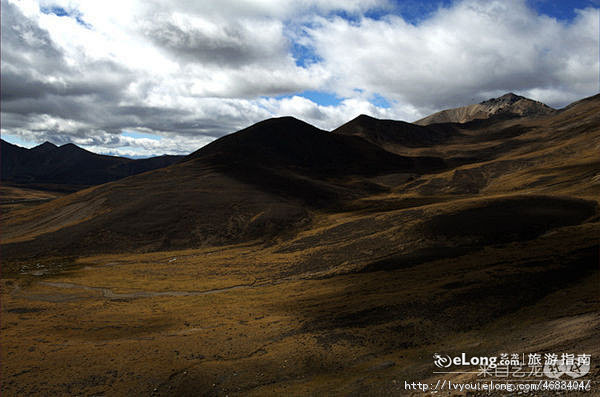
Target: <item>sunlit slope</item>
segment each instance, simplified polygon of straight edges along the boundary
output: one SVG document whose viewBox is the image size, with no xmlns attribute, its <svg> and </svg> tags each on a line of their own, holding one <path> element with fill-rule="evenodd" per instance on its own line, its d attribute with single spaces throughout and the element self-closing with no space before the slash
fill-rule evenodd
<svg viewBox="0 0 600 397">
<path fill-rule="evenodd" d="M 554 114 L 556 110 L 540 102 L 511 93 L 508 93 L 500 97 L 487 100 L 480 103 L 440 111 L 415 122 L 415 124 L 426 126 L 437 123 L 463 123 L 478 119 L 486 119 L 496 116 L 508 117 L 531 116 L 540 116 Z"/>
</svg>

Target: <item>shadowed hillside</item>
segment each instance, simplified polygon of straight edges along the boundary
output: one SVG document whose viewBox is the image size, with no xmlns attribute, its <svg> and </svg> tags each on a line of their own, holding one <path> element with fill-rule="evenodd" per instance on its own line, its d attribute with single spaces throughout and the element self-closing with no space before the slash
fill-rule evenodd
<svg viewBox="0 0 600 397">
<path fill-rule="evenodd" d="M 219 167 L 224 170 L 247 166 L 295 170 L 302 173 L 327 177 L 333 177 L 347 175 L 375 175 L 397 171 L 415 172 L 419 173 L 439 170 L 445 167 L 441 159 L 424 157 L 410 158 L 398 156 L 383 150 L 380 146 L 371 143 L 361 137 L 330 133 L 316 128 L 306 123 L 291 117 L 284 117 L 260 122 L 248 128 L 221 138 L 192 154 L 187 158 L 201 158 Z"/>
<path fill-rule="evenodd" d="M 369 141 L 389 151 L 393 152 L 399 148 L 410 148 L 427 147 L 446 142 L 453 136 L 457 134 L 457 130 L 450 125 L 445 125 L 429 127 L 425 127 L 401 121 L 376 119 L 365 115 L 361 115 L 356 118 L 341 126 L 334 130 L 333 133 L 342 135 L 357 136 Z"/>
<path fill-rule="evenodd" d="M 35 209 L 30 215 L 19 213 L 5 217 L 5 225 L 12 225 L 2 238 L 12 243 L 4 247 L 6 257 L 27 255 L 33 257 L 49 253 L 105 252 L 116 249 L 152 250 L 194 247 L 207 244 L 233 243 L 251 240 L 268 240 L 283 232 L 293 232 L 309 223 L 311 209 L 342 208 L 347 201 L 388 190 L 387 186 L 366 179 L 391 172 L 415 174 L 443 169 L 444 161 L 431 157 L 406 157 L 392 154 L 360 138 L 337 135 L 323 131 L 293 118 L 267 120 L 222 138 L 190 155 L 180 164 L 79 192 Z"/>
<path fill-rule="evenodd" d="M 544 189 L 546 181 L 568 178 L 570 171 L 585 170 L 585 153 L 589 153 L 590 173 L 595 165 L 587 136 L 594 131 L 596 99 L 576 104 L 553 117 L 539 120 L 526 118 L 457 124 L 438 125 L 436 130 L 401 122 L 379 120 L 362 116 L 329 133 L 290 117 L 267 120 L 217 140 L 190 155 L 180 164 L 82 191 L 32 209 L 5 216 L 4 257 L 39 256 L 49 253 L 104 252 L 116 249 L 152 250 L 195 247 L 200 245 L 232 243 L 255 240 L 267 241 L 278 236 L 290 236 L 309 225 L 315 211 L 335 212 L 351 208 L 392 209 L 403 193 L 412 196 L 410 206 L 452 200 L 451 195 L 471 194 L 486 191 L 504 194 L 531 188 L 544 194 L 554 191 L 569 194 L 572 190 Z M 390 142 L 413 142 L 403 146 L 403 156 L 384 150 Z M 62 150 L 85 158 L 92 154 L 67 144 Z M 58 149 L 44 145 L 30 150 L 55 153 Z M 585 188 L 575 173 L 570 188 Z M 582 165 L 567 166 L 565 162 L 578 160 Z M 581 151 L 577 158 L 571 155 L 572 151 Z M 99 161 L 105 161 L 104 156 L 93 155 Z"/>
</svg>

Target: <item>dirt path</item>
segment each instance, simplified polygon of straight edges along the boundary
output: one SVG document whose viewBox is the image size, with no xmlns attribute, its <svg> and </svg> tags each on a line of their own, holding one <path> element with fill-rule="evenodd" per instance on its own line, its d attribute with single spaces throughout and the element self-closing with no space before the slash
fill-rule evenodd
<svg viewBox="0 0 600 397">
<path fill-rule="evenodd" d="M 113 299 L 128 299 L 167 296 L 172 297 L 205 295 L 223 292 L 243 288 L 249 288 L 255 286 L 256 280 L 251 283 L 247 284 L 241 284 L 228 287 L 199 291 L 140 291 L 125 293 L 114 292 L 111 288 L 103 287 L 94 287 L 72 283 L 64 282 L 41 282 L 38 284 L 52 287 L 68 289 L 78 289 L 88 291 L 93 291 L 100 292 L 104 298 Z M 49 300 L 46 295 L 42 296 L 28 296 L 27 299 L 40 300 Z"/>
</svg>

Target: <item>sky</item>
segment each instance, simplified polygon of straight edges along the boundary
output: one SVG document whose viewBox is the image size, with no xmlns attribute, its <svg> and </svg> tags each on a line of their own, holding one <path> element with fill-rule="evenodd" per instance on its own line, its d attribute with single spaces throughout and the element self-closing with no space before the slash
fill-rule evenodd
<svg viewBox="0 0 600 397">
<path fill-rule="evenodd" d="M 293 116 L 329 131 L 363 113 L 379 118 L 414 121 L 439 110 L 476 103 L 511 91 L 559 108 L 600 91 L 600 0 L 433 0 L 429 1 L 355 0 L 147 0 L 141 1 L 119 0 L 1 0 L 1 138 L 28 148 L 49 140 L 58 145 L 72 142 L 93 152 L 132 157 L 189 153 L 222 136 L 269 117 Z"/>
</svg>

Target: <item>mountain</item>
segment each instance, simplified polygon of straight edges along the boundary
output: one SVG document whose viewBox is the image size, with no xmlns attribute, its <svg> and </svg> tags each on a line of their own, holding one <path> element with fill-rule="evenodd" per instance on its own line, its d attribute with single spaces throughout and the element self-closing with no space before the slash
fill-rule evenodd
<svg viewBox="0 0 600 397">
<path fill-rule="evenodd" d="M 21 184 L 34 184 L 41 185 L 46 184 L 65 185 L 78 187 L 102 184 L 128 176 L 167 166 L 181 160 L 182 156 L 164 156 L 135 160 L 126 158 L 95 154 L 72 144 L 66 144 L 59 147 L 51 143 L 47 142 L 30 149 L 20 147 L 2 140 L 0 144 L 1 166 L 1 177 L 3 181 Z"/>
<path fill-rule="evenodd" d="M 561 177 L 541 173 L 541 163 L 550 164 L 547 174 L 566 161 L 564 147 L 573 147 L 582 161 L 590 156 L 586 135 L 590 125 L 595 125 L 596 99 L 574 105 L 548 118 L 526 117 L 493 120 L 489 123 L 457 125 L 445 124 L 429 127 L 362 116 L 329 133 L 291 117 L 269 119 L 221 138 L 189 155 L 177 164 L 88 189 L 36 207 L 25 219 L 21 213 L 9 214 L 4 221 L 3 252 L 6 257 L 53 252 L 104 252 L 112 250 L 158 250 L 193 247 L 209 244 L 225 244 L 256 240 L 267 241 L 296 233 L 313 221 L 314 211 L 338 212 L 372 206 L 373 201 L 363 201 L 374 195 L 401 194 L 438 200 L 439 195 L 503 193 L 543 187 L 546 181 L 571 180 L 567 186 L 579 186 L 577 175 L 567 176 L 567 168 Z M 121 159 L 115 167 L 89 167 L 89 157 L 101 165 L 115 158 L 92 154 L 71 144 L 55 148 L 47 144 L 30 150 L 7 145 L 2 147 L 25 153 L 41 151 L 56 155 L 57 159 L 40 164 L 41 168 L 64 170 L 63 163 L 79 163 L 88 178 L 92 170 L 132 170 L 137 161 Z M 383 150 L 391 142 L 403 144 L 410 155 L 400 155 Z M 61 180 L 74 180 L 57 171 L 47 173 Z M 62 164 L 59 156 L 68 152 Z M 384 209 L 393 204 L 380 202 Z M 519 179 L 513 175 L 518 171 L 522 175 Z"/>
<path fill-rule="evenodd" d="M 402 193 L 437 200 L 438 195 L 479 193 L 491 188 L 505 193 L 506 186 L 536 186 L 536 178 L 551 179 L 535 173 L 522 178 L 521 184 L 501 182 L 517 170 L 538 169 L 540 162 L 564 161 L 562 146 L 570 144 L 568 138 L 580 143 L 584 135 L 577 135 L 583 121 L 577 110 L 596 106 L 596 102 L 579 104 L 548 119 L 530 117 L 499 119 L 486 124 L 442 125 L 426 127 L 362 116 L 329 133 L 291 117 L 269 119 L 221 138 L 189 155 L 177 164 L 82 191 L 34 208 L 26 219 L 20 214 L 9 214 L 5 222 L 3 253 L 6 257 L 45 252 L 104 252 L 114 250 L 157 250 L 194 247 L 209 244 L 226 244 L 257 240 L 266 241 L 292 235 L 314 222 L 314 211 L 336 212 L 373 205 L 365 199 L 374 195 Z M 71 159 L 90 154 L 72 145 L 53 149 L 46 145 L 36 150 L 69 151 Z M 409 155 L 398 155 L 383 149 L 391 142 L 404 145 Z M 552 124 L 560 122 L 568 125 L 574 136 L 561 132 Z M 106 161 L 105 156 L 93 155 L 99 161 Z M 587 144 L 579 150 L 589 149 Z"/>
<path fill-rule="evenodd" d="M 256 166 L 272 168 L 293 170 L 312 175 L 334 176 L 339 175 L 375 175 L 398 169 L 418 172 L 444 168 L 444 162 L 437 158 L 400 156 L 390 153 L 360 137 L 333 134 L 291 117 L 284 117 L 266 120 L 216 141 L 191 154 L 188 158 L 203 158 L 212 163 L 230 169 L 239 166 L 243 168 Z"/>
<path fill-rule="evenodd" d="M 31 152 L 42 153 L 46 153 L 51 152 L 58 148 L 58 146 L 50 142 L 47 141 L 31 149 L 33 151 Z"/>
<path fill-rule="evenodd" d="M 456 135 L 456 131 L 450 126 L 437 126 L 427 127 L 401 121 L 377 119 L 366 115 L 361 115 L 332 131 L 335 134 L 360 137 L 386 150 L 393 152 L 399 148 L 411 148 L 428 147 L 448 141 L 452 136 Z"/>
<path fill-rule="evenodd" d="M 507 117 L 524 116 L 542 116 L 554 114 L 556 110 L 540 102 L 536 101 L 512 93 L 508 93 L 500 97 L 487 100 L 480 103 L 452 109 L 443 110 L 426 117 L 415 122 L 415 124 L 425 126 L 438 123 L 465 123 L 477 119 L 487 119 L 494 116 L 503 116 Z"/>
</svg>

